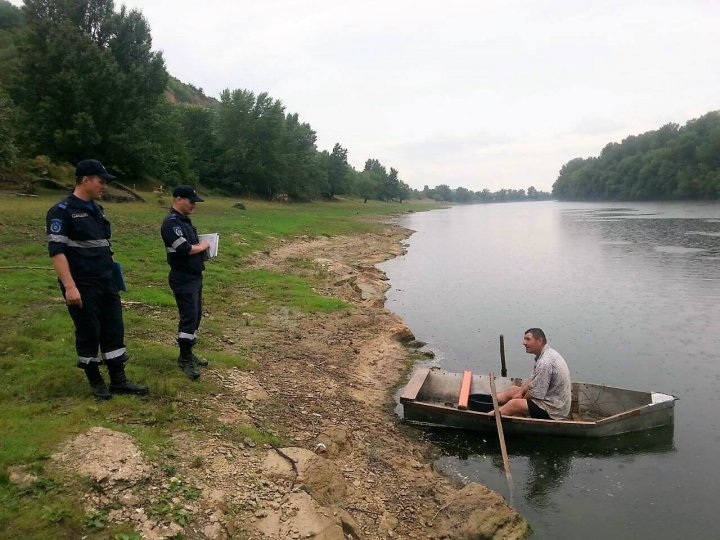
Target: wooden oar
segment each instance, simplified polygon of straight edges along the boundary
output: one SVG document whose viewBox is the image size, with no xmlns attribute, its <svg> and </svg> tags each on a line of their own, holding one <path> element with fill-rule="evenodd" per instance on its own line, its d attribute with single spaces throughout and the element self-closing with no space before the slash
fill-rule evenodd
<svg viewBox="0 0 720 540">
<path fill-rule="evenodd" d="M 510 492 L 510 502 L 511 506 L 514 506 L 513 495 L 513 483 L 505 441 L 502 425 L 501 415 L 499 409 L 495 384 L 495 378 L 494 373 L 490 372 L 489 377 L 491 392 L 495 414 L 496 423 L 500 444 L 506 478 Z"/>
</svg>

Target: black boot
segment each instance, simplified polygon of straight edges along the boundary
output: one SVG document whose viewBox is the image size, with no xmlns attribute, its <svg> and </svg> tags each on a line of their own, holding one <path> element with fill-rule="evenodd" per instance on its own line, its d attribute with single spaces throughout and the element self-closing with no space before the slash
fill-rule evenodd
<svg viewBox="0 0 720 540">
<path fill-rule="evenodd" d="M 120 394 L 147 395 L 149 389 L 147 386 L 134 383 L 127 379 L 124 369 L 124 363 L 114 364 L 108 365 L 108 370 L 110 375 L 111 383 L 109 387 L 110 392 Z"/>
<path fill-rule="evenodd" d="M 100 373 L 98 365 L 92 362 L 83 368 L 92 389 L 92 393 L 97 399 L 106 400 L 111 399 L 112 396 L 107 386 Z"/>
<path fill-rule="evenodd" d="M 191 353 L 191 354 L 194 364 L 198 366 L 205 367 L 209 364 L 208 360 L 202 357 L 199 357 L 192 352 Z"/>
<path fill-rule="evenodd" d="M 200 374 L 195 365 L 192 353 L 192 344 L 177 340 L 180 348 L 180 353 L 178 359 L 178 365 L 182 371 L 186 374 L 189 379 L 194 380 L 199 379 Z"/>
</svg>

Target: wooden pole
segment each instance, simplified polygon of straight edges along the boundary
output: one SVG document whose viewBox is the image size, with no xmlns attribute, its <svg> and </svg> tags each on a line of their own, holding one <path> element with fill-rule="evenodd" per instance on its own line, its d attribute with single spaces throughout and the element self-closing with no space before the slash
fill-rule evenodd
<svg viewBox="0 0 720 540">
<path fill-rule="evenodd" d="M 500 338 L 500 345 L 501 367 L 501 376 L 506 378 L 507 374 L 506 363 L 505 358 L 504 337 L 501 333 Z"/>
<path fill-rule="evenodd" d="M 493 372 L 489 373 L 489 377 L 491 392 L 495 414 L 496 423 L 500 444 L 503 461 L 506 477 L 510 492 L 510 500 L 511 506 L 514 506 L 513 497 L 513 483 L 505 441 L 500 411 L 497 398 L 497 394 L 495 384 L 495 377 Z"/>
</svg>

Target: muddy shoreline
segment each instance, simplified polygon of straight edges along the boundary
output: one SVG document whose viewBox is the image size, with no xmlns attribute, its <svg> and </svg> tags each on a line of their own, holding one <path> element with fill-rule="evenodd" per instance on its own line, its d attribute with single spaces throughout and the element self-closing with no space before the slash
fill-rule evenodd
<svg viewBox="0 0 720 540">
<path fill-rule="evenodd" d="M 240 444 L 228 443 L 220 428 L 216 434 L 175 433 L 178 460 L 177 481 L 200 488 L 201 497 L 184 507 L 191 519 L 185 524 L 157 522 L 147 511 L 155 494 L 173 484 L 153 485 L 153 463 L 141 462 L 133 482 L 119 482 L 104 470 L 105 492 L 85 494 L 88 510 L 116 503 L 112 519 L 118 523 L 133 523 L 145 538 L 168 538 L 180 532 L 187 538 L 296 539 L 344 540 L 350 538 L 514 539 L 529 535 L 528 525 L 499 495 L 478 484 L 460 486 L 432 468 L 433 447 L 421 440 L 420 432 L 402 424 L 395 415 L 393 395 L 412 367 L 413 351 L 405 345 L 413 335 L 400 318 L 384 308 L 385 276 L 374 265 L 402 253 L 402 241 L 413 232 L 388 223 L 382 232 L 329 238 L 296 238 L 254 256 L 251 266 L 280 272 L 321 277 L 319 293 L 345 300 L 351 307 L 329 313 L 297 313 L 277 304 L 262 318 L 239 312 L 234 320 L 223 321 L 223 341 L 239 344 L 258 367 L 252 371 L 208 369 L 202 373 L 220 384 L 224 391 L 188 405 L 231 429 L 253 426 L 292 442 L 283 448 L 255 444 L 249 439 Z M 57 462 L 73 467 L 68 447 L 57 455 Z"/>
</svg>

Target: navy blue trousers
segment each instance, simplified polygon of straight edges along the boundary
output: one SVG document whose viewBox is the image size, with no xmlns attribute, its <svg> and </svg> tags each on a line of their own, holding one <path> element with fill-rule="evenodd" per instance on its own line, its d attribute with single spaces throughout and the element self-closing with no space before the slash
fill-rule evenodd
<svg viewBox="0 0 720 540">
<path fill-rule="evenodd" d="M 179 313 L 178 336 L 178 342 L 183 341 L 194 344 L 196 339 L 196 333 L 200 325 L 202 314 L 202 274 L 190 274 L 171 270 L 168 280 L 171 288 L 174 294 Z"/>
<path fill-rule="evenodd" d="M 124 342 L 124 326 L 120 298 L 116 286 L 113 282 L 109 282 L 90 284 L 76 283 L 82 299 L 82 307 L 68 306 L 68 311 L 74 323 L 75 329 L 75 343 L 78 356 L 78 367 L 84 368 L 93 363 L 122 364 L 128 359 Z M 65 288 L 60 284 L 61 291 L 65 297 Z"/>
</svg>

